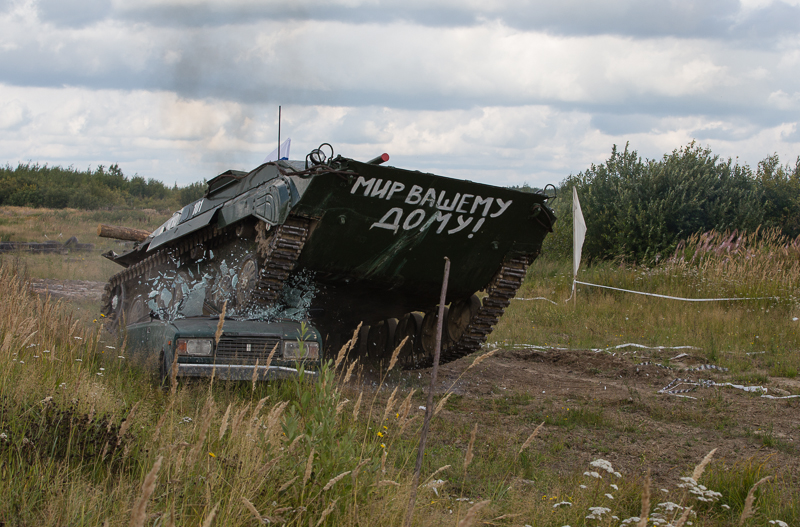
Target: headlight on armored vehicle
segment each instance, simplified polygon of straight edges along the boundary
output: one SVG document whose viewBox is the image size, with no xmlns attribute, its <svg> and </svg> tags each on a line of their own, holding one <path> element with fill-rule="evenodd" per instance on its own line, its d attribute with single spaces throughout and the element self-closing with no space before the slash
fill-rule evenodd
<svg viewBox="0 0 800 527">
<path fill-rule="evenodd" d="M 177 352 L 180 354 L 207 356 L 211 355 L 213 348 L 213 340 L 209 339 L 177 339 L 176 343 L 177 345 Z"/>
<path fill-rule="evenodd" d="M 319 343 L 313 342 L 285 341 L 283 345 L 283 355 L 284 359 L 296 360 L 303 359 L 319 360 Z"/>
</svg>

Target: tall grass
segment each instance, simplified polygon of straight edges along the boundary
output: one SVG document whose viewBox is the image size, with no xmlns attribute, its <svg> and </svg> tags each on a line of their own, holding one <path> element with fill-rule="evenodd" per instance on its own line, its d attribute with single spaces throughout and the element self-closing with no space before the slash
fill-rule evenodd
<svg viewBox="0 0 800 527">
<path fill-rule="evenodd" d="M 410 489 L 420 421 L 417 409 L 423 397 L 399 385 L 354 385 L 344 381 L 351 369 L 346 362 L 325 365 L 315 381 L 300 374 L 282 383 L 174 382 L 164 390 L 150 373 L 130 364 L 123 343 L 110 340 L 97 326 L 80 321 L 62 304 L 29 294 L 19 269 L 4 263 L 0 267 L 0 358 L 0 486 L 0 516 L 7 525 L 249 525 L 262 521 L 291 525 L 396 525 L 401 523 Z M 424 463 L 414 525 L 468 525 L 486 522 L 503 525 L 612 525 L 612 515 L 624 521 L 640 513 L 642 474 L 602 473 L 599 459 L 593 466 L 576 466 L 565 474 L 541 462 L 550 448 L 549 423 L 537 429 L 538 421 L 512 437 L 465 420 L 449 423 L 446 410 L 434 417 L 431 442 Z M 778 517 L 796 522 L 796 506 L 786 507 L 787 484 L 780 481 L 762 485 L 753 495 L 756 522 Z M 695 508 L 694 525 L 724 525 L 732 515 L 741 514 L 747 503 L 730 498 L 731 512 L 721 507 L 723 500 Z M 719 467 L 711 471 L 723 496 L 744 469 Z M 660 499 L 686 505 L 693 499 L 683 487 L 670 486 Z M 653 509 L 667 519 L 666 513 L 654 500 Z M 583 473 L 597 472 L 603 479 Z"/>
<path fill-rule="evenodd" d="M 800 320 L 800 262 L 798 249 L 800 242 L 780 236 L 775 230 L 748 234 L 711 232 L 684 240 L 672 256 L 653 266 L 640 266 L 619 262 L 602 262 L 579 271 L 578 280 L 623 289 L 686 298 L 749 298 L 753 300 L 709 302 L 688 302 L 643 296 L 578 284 L 576 301 L 567 303 L 572 283 L 571 262 L 539 259 L 530 267 L 528 279 L 517 296 L 523 298 L 547 298 L 556 303 L 539 300 L 516 300 L 490 338 L 507 345 L 530 344 L 576 348 L 603 348 L 632 342 L 649 346 L 695 346 L 709 362 L 732 368 L 736 374 L 765 369 L 770 375 L 793 378 L 800 369 Z"/>
</svg>

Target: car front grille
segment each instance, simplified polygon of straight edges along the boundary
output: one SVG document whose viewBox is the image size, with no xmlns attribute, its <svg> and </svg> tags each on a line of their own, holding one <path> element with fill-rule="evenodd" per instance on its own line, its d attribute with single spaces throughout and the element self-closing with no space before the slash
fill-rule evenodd
<svg viewBox="0 0 800 527">
<path fill-rule="evenodd" d="M 218 363 L 222 361 L 229 361 L 232 363 L 246 364 L 255 363 L 257 358 L 260 364 L 264 364 L 267 358 L 277 344 L 278 348 L 273 356 L 274 359 L 278 359 L 283 356 L 280 347 L 280 339 L 276 337 L 260 337 L 256 336 L 236 337 L 226 337 L 223 335 L 216 347 L 216 358 Z"/>
</svg>

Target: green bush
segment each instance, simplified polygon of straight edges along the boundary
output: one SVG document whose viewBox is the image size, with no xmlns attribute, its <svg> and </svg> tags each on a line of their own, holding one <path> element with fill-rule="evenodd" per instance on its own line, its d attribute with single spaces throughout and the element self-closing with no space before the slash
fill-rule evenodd
<svg viewBox="0 0 800 527">
<path fill-rule="evenodd" d="M 626 146 L 621 152 L 614 145 L 609 160 L 563 180 L 559 189 L 559 197 L 552 204 L 559 219 L 553 234 L 546 239 L 543 253 L 555 257 L 570 257 L 572 247 L 572 188 L 576 186 L 588 230 L 582 253 L 587 261 L 620 258 L 635 262 L 655 262 L 670 255 L 681 240 L 697 233 L 711 231 L 754 231 L 760 226 L 781 228 L 784 233 L 794 237 L 800 234 L 800 157 L 794 168 L 781 165 L 776 154 L 760 162 L 755 174 L 749 166 L 736 163 L 730 159 L 724 160 L 693 142 L 657 160 L 644 160 Z"/>
</svg>

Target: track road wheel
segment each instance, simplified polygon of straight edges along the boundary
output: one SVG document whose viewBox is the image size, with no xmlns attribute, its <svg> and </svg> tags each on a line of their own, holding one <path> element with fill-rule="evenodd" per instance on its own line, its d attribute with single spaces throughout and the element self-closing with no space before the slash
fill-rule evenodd
<svg viewBox="0 0 800 527">
<path fill-rule="evenodd" d="M 405 369 L 410 369 L 414 368 L 414 350 L 416 349 L 418 338 L 422 325 L 423 317 L 418 313 L 408 313 L 399 319 L 394 335 L 392 349 L 397 348 L 407 336 L 408 340 L 400 351 L 399 360 Z"/>
<path fill-rule="evenodd" d="M 391 345 L 393 341 L 394 334 L 398 323 L 397 319 L 386 319 L 370 327 L 367 344 L 369 357 L 373 359 L 379 359 L 389 358 L 394 349 Z"/>
<path fill-rule="evenodd" d="M 477 313 L 481 306 L 480 300 L 474 293 L 471 297 L 452 302 L 445 320 L 445 329 L 450 341 L 457 342 L 461 337 L 473 318 Z"/>
<path fill-rule="evenodd" d="M 435 353 L 438 318 L 438 307 L 433 310 L 426 313 L 422 324 L 419 341 L 419 349 L 424 358 L 424 364 L 432 363 Z M 444 349 L 449 342 L 448 333 L 443 327 L 442 336 L 442 349 Z M 444 307 L 444 319 L 446 322 L 449 312 L 448 307 Z"/>
</svg>

